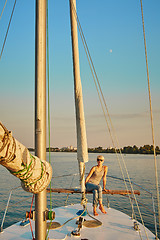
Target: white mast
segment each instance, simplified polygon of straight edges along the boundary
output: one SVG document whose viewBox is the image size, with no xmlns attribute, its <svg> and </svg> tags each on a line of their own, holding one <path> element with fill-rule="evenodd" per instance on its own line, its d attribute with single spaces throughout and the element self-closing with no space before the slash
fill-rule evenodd
<svg viewBox="0 0 160 240">
<path fill-rule="evenodd" d="M 70 9 L 71 25 L 72 45 L 73 62 L 74 82 L 75 101 L 76 113 L 76 117 L 77 137 L 77 158 L 79 163 L 80 179 L 82 178 L 81 185 L 81 191 L 83 192 L 85 191 L 85 187 L 84 180 L 85 182 L 84 173 L 84 165 L 88 160 L 88 153 L 87 144 L 86 133 L 85 122 L 83 104 L 82 88 L 81 83 L 80 74 L 79 59 L 78 38 L 77 29 L 76 8 L 76 0 L 70 0 Z"/>
<path fill-rule="evenodd" d="M 35 51 L 35 148 L 36 150 L 35 154 L 41 159 L 46 160 L 46 0 L 36 0 L 36 28 Z M 47 205 L 46 196 L 46 190 L 36 194 L 35 203 L 36 218 L 35 225 L 35 236 L 36 240 L 45 240 L 46 236 L 46 226 L 45 213 Z"/>
</svg>

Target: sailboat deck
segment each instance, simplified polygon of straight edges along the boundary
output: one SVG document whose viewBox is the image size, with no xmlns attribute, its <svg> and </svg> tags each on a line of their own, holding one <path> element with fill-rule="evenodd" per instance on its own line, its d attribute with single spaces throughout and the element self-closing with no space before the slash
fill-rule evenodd
<svg viewBox="0 0 160 240">
<path fill-rule="evenodd" d="M 49 236 L 48 234 L 50 240 L 59 239 L 64 239 L 69 240 L 74 239 L 97 240 L 101 239 L 102 240 L 112 240 L 118 239 L 116 240 L 128 239 L 132 240 L 141 239 L 147 239 L 143 226 L 139 224 L 141 237 L 140 239 L 139 232 L 134 230 L 133 226 L 135 222 L 129 216 L 123 213 L 112 208 L 106 208 L 107 214 L 104 214 L 99 211 L 99 208 L 97 211 L 99 215 L 95 218 L 102 222 L 101 226 L 97 228 L 90 228 L 83 226 L 80 232 L 80 236 L 79 237 L 71 235 L 71 232 L 77 228 L 76 219 L 70 221 L 62 227 L 49 231 Z M 0 239 L 7 240 L 23 240 L 23 239 L 27 240 L 32 239 L 32 235 L 30 230 L 30 226 L 28 225 L 24 227 L 20 226 L 20 222 L 5 229 L 4 228 L 4 232 L 0 234 Z M 73 217 L 78 217 L 76 213 L 80 210 L 82 210 L 82 207 L 79 203 L 74 205 L 67 206 L 65 207 L 61 207 L 54 209 L 56 216 L 54 222 L 58 222 L 62 225 L 63 224 L 70 219 L 75 218 Z M 155 239 L 154 234 L 145 228 L 149 239 Z M 89 213 L 93 216 L 92 213 L 92 204 L 87 204 L 87 208 Z M 83 218 L 86 220 L 93 220 L 88 214 Z M 33 232 L 35 228 L 33 221 L 32 221 Z"/>
</svg>

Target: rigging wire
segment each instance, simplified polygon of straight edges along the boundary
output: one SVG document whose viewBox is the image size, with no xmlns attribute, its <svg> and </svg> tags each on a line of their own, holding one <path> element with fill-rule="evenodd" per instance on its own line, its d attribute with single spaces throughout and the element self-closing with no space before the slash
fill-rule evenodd
<svg viewBox="0 0 160 240">
<path fill-rule="evenodd" d="M 47 1 L 46 3 L 47 7 L 46 12 L 46 16 L 47 20 L 46 18 L 47 32 L 47 40 L 46 38 L 47 44 L 47 74 L 48 90 L 48 134 L 49 150 L 49 162 L 51 165 L 51 150 L 50 152 L 51 144 L 51 132 L 50 115 L 50 84 L 49 71 L 50 73 L 49 68 L 49 26 L 48 21 L 49 23 L 48 18 L 48 0 Z M 51 185 L 51 180 L 50 182 L 50 211 L 52 211 L 52 194 L 51 190 L 52 186 Z M 48 238 L 48 236 L 52 222 L 52 221 L 51 219 L 50 226 L 47 232 L 46 237 L 45 239 L 47 240 Z"/>
<path fill-rule="evenodd" d="M 49 162 L 51 165 L 51 150 L 50 152 L 51 142 L 50 144 L 51 140 L 51 132 L 50 128 L 51 130 L 50 117 L 50 90 L 49 86 L 50 82 L 49 75 L 49 37 L 48 22 L 48 0 L 47 1 L 47 69 L 48 85 L 48 133 L 49 149 Z M 52 210 L 52 203 L 51 190 L 50 193 L 50 210 Z M 51 188 L 51 181 L 50 183 L 50 190 Z"/>
<path fill-rule="evenodd" d="M 98 78 L 95 70 L 91 56 L 89 52 L 89 50 L 83 33 L 79 20 L 75 9 L 75 16 L 77 20 L 78 24 L 79 31 L 81 36 L 84 47 L 90 67 L 90 69 L 92 65 L 93 70 L 91 68 L 92 76 L 94 71 L 95 76 L 93 77 L 95 83 L 98 94 L 101 104 L 103 112 L 104 113 L 108 128 L 112 141 L 112 142 L 115 148 L 115 146 L 112 136 L 111 132 L 106 116 L 103 105 L 104 104 L 110 121 L 112 129 L 114 133 L 114 136 L 116 139 L 117 144 L 119 145 L 118 142 L 113 126 L 109 113 L 104 97 L 103 93 L 102 92 Z M 126 165 L 122 154 L 121 151 L 120 152 L 124 166 L 125 169 L 127 174 L 132 191 L 133 192 L 137 207 L 142 223 L 144 228 L 147 239 L 148 239 L 148 237 L 147 233 L 145 229 L 143 220 L 137 200 L 133 190 L 133 186 L 132 186 L 131 182 Z M 122 168 L 120 167 L 122 174 L 122 175 L 124 179 L 124 182 L 125 184 L 125 180 Z M 97 82 L 100 90 L 100 93 L 99 92 L 97 85 L 95 81 L 95 78 L 96 77 Z M 100 95 L 101 92 L 101 94 L 103 100 L 103 104 Z M 117 153 L 116 147 L 115 149 L 116 155 Z M 133 211 L 133 206 L 131 202 L 132 209 Z M 128 190 L 126 183 L 125 185 Z M 119 165 L 121 166 L 120 163 L 119 161 Z M 139 231 L 140 236 L 141 238 L 141 235 Z M 130 195 L 129 198 L 130 200 Z M 119 160 L 119 158 L 117 159 Z M 74 9 L 74 6 L 73 7 Z M 118 158 L 118 155 L 117 156 Z M 135 213 L 134 214 L 135 216 Z"/>
<path fill-rule="evenodd" d="M 12 19 L 16 4 L 16 0 L 15 0 L 12 11 L 11 15 L 7 29 L 5 37 L 1 51 L 0 58 L 1 59 L 5 45 L 7 38 L 10 26 Z"/>
<path fill-rule="evenodd" d="M 3 8 L 0 16 L 0 20 L 1 20 L 4 10 L 6 6 L 7 0 L 6 0 Z"/>
<path fill-rule="evenodd" d="M 68 193 L 66 198 L 65 205 L 66 207 L 67 205 L 67 204 L 70 193 Z M 71 182 L 70 187 L 71 189 L 73 182 L 75 176 L 74 174 Z"/>
<path fill-rule="evenodd" d="M 146 40 L 145 31 L 144 20 L 143 7 L 142 0 L 140 0 L 141 8 L 142 23 L 143 27 L 144 46 L 145 50 L 145 54 L 146 66 L 147 73 L 148 89 L 149 98 L 150 110 L 151 126 L 152 135 L 152 139 L 154 152 L 154 156 L 155 172 L 156 184 L 157 196 L 158 208 L 159 224 L 159 228 L 160 226 L 160 209 L 159 194 L 158 177 L 157 163 L 156 156 L 155 145 L 154 130 L 153 117 L 152 108 L 151 95 L 150 84 L 149 73 L 148 62 L 147 51 Z"/>
<path fill-rule="evenodd" d="M 35 240 L 32 226 L 31 219 L 31 213 L 34 199 L 34 193 L 33 195 L 30 209 L 29 216 L 30 227 L 32 235 L 32 240 Z"/>
</svg>

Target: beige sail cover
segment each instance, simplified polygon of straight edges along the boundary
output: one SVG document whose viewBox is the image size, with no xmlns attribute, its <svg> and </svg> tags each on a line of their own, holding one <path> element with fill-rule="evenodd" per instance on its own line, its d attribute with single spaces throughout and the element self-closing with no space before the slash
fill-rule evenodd
<svg viewBox="0 0 160 240">
<path fill-rule="evenodd" d="M 0 121 L 0 164 L 7 168 L 14 176 L 18 177 L 21 181 L 22 188 L 26 191 L 33 193 L 38 193 L 42 191 L 47 187 L 51 180 L 52 174 L 52 170 L 51 166 L 47 161 L 39 159 L 38 157 L 31 155 L 31 154 L 27 148 L 20 143 L 12 136 L 12 132 L 7 130 Z"/>
<path fill-rule="evenodd" d="M 83 103 L 82 88 L 80 74 L 79 58 L 78 39 L 77 26 L 77 22 L 75 17 L 76 5 L 76 1 L 70 0 L 70 5 L 71 25 L 72 45 L 73 63 L 74 83 L 75 102 L 76 116 L 77 137 L 77 158 L 79 163 L 84 162 L 88 162 L 88 152 L 87 141 L 86 132 L 85 121 Z"/>
</svg>

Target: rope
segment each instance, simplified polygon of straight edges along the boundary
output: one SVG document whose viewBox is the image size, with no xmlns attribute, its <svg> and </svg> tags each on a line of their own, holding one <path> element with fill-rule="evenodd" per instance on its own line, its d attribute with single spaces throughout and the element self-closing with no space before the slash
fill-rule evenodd
<svg viewBox="0 0 160 240">
<path fill-rule="evenodd" d="M 0 16 L 0 21 L 3 14 L 7 1 L 8 0 L 6 0 L 3 8 Z"/>
<path fill-rule="evenodd" d="M 142 0 L 140 0 L 141 6 L 142 23 L 143 27 L 144 46 L 145 50 L 146 69 L 147 71 L 148 88 L 149 97 L 150 111 L 151 124 L 152 138 L 154 153 L 154 157 L 155 171 L 156 185 L 157 195 L 158 207 L 159 223 L 159 228 L 160 226 L 160 209 L 159 194 L 158 177 L 157 162 L 156 158 L 155 143 L 154 134 L 153 117 L 152 109 L 151 96 L 150 84 L 149 73 L 148 63 L 147 52 L 146 42 L 145 31 L 144 20 L 143 9 Z"/>
<path fill-rule="evenodd" d="M 25 180 L 28 180 L 32 175 L 32 171 L 33 167 L 32 166 L 33 160 L 36 161 L 35 157 L 30 154 L 31 161 L 29 165 L 28 166 L 26 165 L 23 169 L 16 172 L 10 170 L 11 173 L 20 179 L 21 179 L 21 181 L 26 183 L 29 182 Z M 28 186 L 32 185 L 36 183 L 42 179 L 44 170 L 42 161 L 40 159 L 41 165 L 41 176 L 35 181 L 27 184 L 27 186 Z M 31 174 L 29 175 L 25 178 L 23 177 L 26 176 L 29 172 L 31 169 Z M 26 172 L 23 174 L 22 174 L 25 170 Z"/>
<path fill-rule="evenodd" d="M 69 222 L 80 217 L 84 214 L 85 211 L 87 211 L 88 215 L 96 221 L 102 224 L 102 222 L 90 215 L 88 211 L 87 207 L 84 207 L 84 209 L 80 215 L 75 217 L 71 218 L 68 220 L 58 228 L 61 228 Z M 48 234 L 47 233 L 47 235 L 48 235 Z"/>
<path fill-rule="evenodd" d="M 49 85 L 50 81 L 49 76 L 49 32 L 48 27 L 49 29 L 48 22 L 49 22 L 48 19 L 48 0 L 47 0 L 46 5 L 47 5 L 47 9 L 46 13 L 47 17 L 47 23 L 46 21 L 47 27 L 47 71 L 48 93 L 48 133 L 49 149 L 49 162 L 51 165 L 51 153 L 50 149 L 51 145 L 51 132 L 50 128 L 51 130 L 50 117 L 50 90 Z M 51 181 L 50 182 L 50 211 L 52 211 L 52 196 L 51 187 L 52 189 Z M 47 240 L 50 229 L 52 222 L 52 220 L 51 220 L 49 228 L 45 239 Z"/>
<path fill-rule="evenodd" d="M 51 153 L 50 149 L 51 143 L 51 132 L 50 128 L 51 130 L 50 117 L 50 90 L 49 85 L 50 81 L 49 76 L 49 37 L 48 22 L 48 0 L 47 1 L 47 68 L 48 84 L 48 133 L 49 149 L 49 162 L 51 165 Z M 50 210 L 52 210 L 52 202 L 51 187 L 51 181 L 50 183 Z"/>
<path fill-rule="evenodd" d="M 66 198 L 65 205 L 66 207 L 67 205 L 67 204 L 70 193 L 68 193 Z M 70 189 L 71 188 L 75 175 L 73 175 L 72 181 L 70 185 Z"/>
<path fill-rule="evenodd" d="M 4 131 L 4 136 L 2 141 L 3 143 L 2 148 L 1 146 L 0 151 L 1 153 L 6 146 L 7 146 L 7 149 L 9 149 L 9 144 L 10 146 L 9 139 L 10 139 L 13 141 L 12 146 L 12 151 L 9 152 L 7 158 L 6 156 L 4 157 L 0 157 L 0 161 L 6 161 L 4 162 L 8 163 L 14 160 L 15 159 L 16 145 L 15 140 L 12 136 L 11 132 L 7 130 L 7 129 L 0 121 L 0 125 Z"/>
<path fill-rule="evenodd" d="M 54 179 L 59 178 L 69 176 L 76 176 L 80 174 L 78 173 L 74 173 L 76 174 L 69 174 L 57 176 L 53 176 L 52 178 L 56 178 Z"/>
<path fill-rule="evenodd" d="M 85 173 L 85 163 L 83 166 L 83 171 L 81 176 L 80 177 L 80 183 L 81 183 L 84 177 Z"/>
<path fill-rule="evenodd" d="M 0 122 L 0 126 L 3 128 L 4 132 L 4 137 L 2 141 L 3 143 L 2 147 L 0 148 L 0 152 L 4 149 L 8 142 L 9 136 L 10 133 L 4 125 Z M 1 159 L 2 159 L 2 158 L 1 157 Z"/>
<path fill-rule="evenodd" d="M 100 221 L 91 215 L 89 213 L 87 207 L 86 210 L 89 216 L 96 221 L 102 224 L 101 221 Z"/>
<path fill-rule="evenodd" d="M 33 197 L 24 197 L 26 198 L 20 201 L 17 201 L 17 202 L 9 205 L 8 208 L 10 208 L 14 206 L 16 206 L 23 202 L 26 202 L 28 198 L 29 199 Z M 2 208 L 1 211 L 5 210 L 7 208 Z M 20 187 L 21 187 L 21 186 L 20 185 Z"/>
<path fill-rule="evenodd" d="M 81 205 L 86 206 L 88 201 L 88 199 L 86 197 L 85 193 L 85 189 L 84 187 L 84 192 L 82 192 Z M 80 185 L 81 185 L 85 175 L 85 162 L 83 166 L 83 170 L 82 174 L 80 178 Z"/>
<path fill-rule="evenodd" d="M 14 4 L 11 15 L 8 26 L 7 30 L 3 44 L 0 56 L 0 60 L 1 59 L 3 52 L 6 41 L 8 34 L 8 33 L 10 26 L 13 15 L 16 4 L 16 0 L 15 0 Z"/>
<path fill-rule="evenodd" d="M 30 178 L 28 177 L 32 176 L 32 172 L 31 175 L 30 174 L 27 178 L 23 178 L 26 176 L 24 175 L 27 175 L 30 169 L 32 164 L 32 159 L 30 163 L 27 167 L 27 165 L 21 170 L 16 172 L 10 171 L 12 174 L 17 175 L 18 178 L 20 174 L 20 178 L 22 178 L 24 182 L 28 179 Z M 22 173 L 25 171 L 25 172 L 23 175 Z"/>
<path fill-rule="evenodd" d="M 32 227 L 30 216 L 31 216 L 31 212 L 33 204 L 34 199 L 34 195 L 33 195 L 30 209 L 29 218 L 30 225 L 32 236 L 32 240 L 35 240 Z"/>
</svg>

